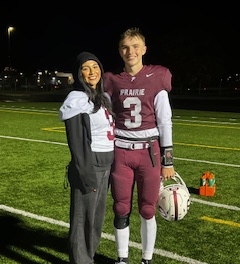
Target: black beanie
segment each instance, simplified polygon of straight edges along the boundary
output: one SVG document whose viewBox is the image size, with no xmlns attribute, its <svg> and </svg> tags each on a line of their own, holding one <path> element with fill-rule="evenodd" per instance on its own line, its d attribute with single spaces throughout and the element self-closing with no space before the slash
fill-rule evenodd
<svg viewBox="0 0 240 264">
<path fill-rule="evenodd" d="M 104 71 L 103 67 L 99 59 L 93 54 L 89 52 L 84 51 L 79 54 L 78 55 L 75 62 L 73 69 L 73 73 L 74 85 L 77 89 L 78 86 L 79 88 L 82 87 L 82 83 L 83 81 L 81 76 L 80 71 L 81 68 L 83 63 L 89 60 L 93 60 L 97 62 L 98 63 L 101 70 L 101 73 L 103 77 Z"/>
</svg>

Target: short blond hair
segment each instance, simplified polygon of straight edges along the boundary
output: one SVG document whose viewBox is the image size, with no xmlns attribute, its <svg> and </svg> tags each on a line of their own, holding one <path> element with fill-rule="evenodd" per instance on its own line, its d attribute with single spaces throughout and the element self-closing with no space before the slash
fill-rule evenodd
<svg viewBox="0 0 240 264">
<path fill-rule="evenodd" d="M 135 27 L 131 27 L 133 28 L 130 28 L 125 31 L 120 35 L 119 42 L 119 48 L 121 45 L 122 41 L 126 38 L 132 38 L 136 37 L 141 39 L 143 42 L 145 46 L 145 37 L 142 33 L 139 28 Z"/>
</svg>

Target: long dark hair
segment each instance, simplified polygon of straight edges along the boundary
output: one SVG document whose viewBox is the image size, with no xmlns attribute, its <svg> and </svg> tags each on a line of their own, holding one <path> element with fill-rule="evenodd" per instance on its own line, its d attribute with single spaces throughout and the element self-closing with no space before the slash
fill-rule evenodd
<svg viewBox="0 0 240 264">
<path fill-rule="evenodd" d="M 91 87 L 88 83 L 83 82 L 83 84 L 85 91 L 89 98 L 89 101 L 92 101 L 94 105 L 93 113 L 94 111 L 94 113 L 98 111 L 102 105 L 103 106 L 104 106 L 114 118 L 115 116 L 115 115 L 112 109 L 112 106 L 110 101 L 108 97 L 105 95 L 104 90 L 104 84 L 102 76 L 95 89 Z"/>
</svg>

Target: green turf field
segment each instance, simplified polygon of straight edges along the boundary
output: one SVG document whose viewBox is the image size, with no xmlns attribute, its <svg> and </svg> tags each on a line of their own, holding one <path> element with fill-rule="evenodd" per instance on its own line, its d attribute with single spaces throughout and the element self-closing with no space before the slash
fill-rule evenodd
<svg viewBox="0 0 240 264">
<path fill-rule="evenodd" d="M 65 169 L 70 157 L 66 139 L 64 124 L 58 120 L 58 110 L 61 103 L 32 103 L 0 102 L 0 173 L 1 177 L 0 192 L 0 263 L 12 264 L 19 263 L 52 263 L 61 264 L 68 263 L 67 246 L 67 235 L 69 224 L 69 188 L 64 188 Z M 240 201 L 239 197 L 240 175 L 240 113 L 231 113 L 183 110 L 173 109 L 173 132 L 175 168 L 184 180 L 191 193 L 191 201 L 190 210 L 183 220 L 175 222 L 168 222 L 162 218 L 156 209 L 156 215 L 158 226 L 156 246 L 154 257 L 154 264 L 179 264 L 183 263 L 202 264 L 240 264 Z M 112 200 L 109 192 L 106 217 L 101 242 L 97 253 L 96 264 L 104 264 L 113 263 L 117 256 L 113 234 L 113 223 Z M 131 231 L 130 258 L 131 264 L 139 264 L 141 259 L 140 222 L 135 199 L 131 220 Z M 214 196 L 198 196 L 200 177 L 206 171 L 212 172 L 216 179 L 216 191 Z"/>
</svg>

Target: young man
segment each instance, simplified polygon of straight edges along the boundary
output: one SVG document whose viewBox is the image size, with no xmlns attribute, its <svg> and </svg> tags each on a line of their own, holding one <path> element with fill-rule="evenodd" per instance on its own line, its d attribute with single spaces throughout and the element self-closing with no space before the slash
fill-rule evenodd
<svg viewBox="0 0 240 264">
<path fill-rule="evenodd" d="M 114 111 L 116 115 L 115 134 L 115 145 L 114 160 L 110 177 L 111 189 L 114 202 L 114 231 L 118 253 L 118 262 L 115 264 L 122 264 L 129 263 L 128 254 L 129 239 L 130 235 L 129 222 L 131 212 L 134 186 L 136 181 L 138 196 L 138 206 L 141 222 L 142 256 L 142 264 L 153 264 L 152 260 L 156 237 L 156 224 L 155 215 L 161 179 L 160 175 L 166 180 L 174 176 L 173 159 L 172 124 L 172 113 L 169 101 L 168 94 L 171 90 L 171 74 L 168 68 L 158 65 L 143 65 L 143 58 L 147 49 L 145 42 L 145 38 L 138 28 L 130 28 L 123 33 L 120 37 L 119 44 L 119 52 L 124 62 L 124 69 L 116 73 L 106 72 L 104 76 L 105 80 L 105 89 L 111 98 Z"/>
</svg>

